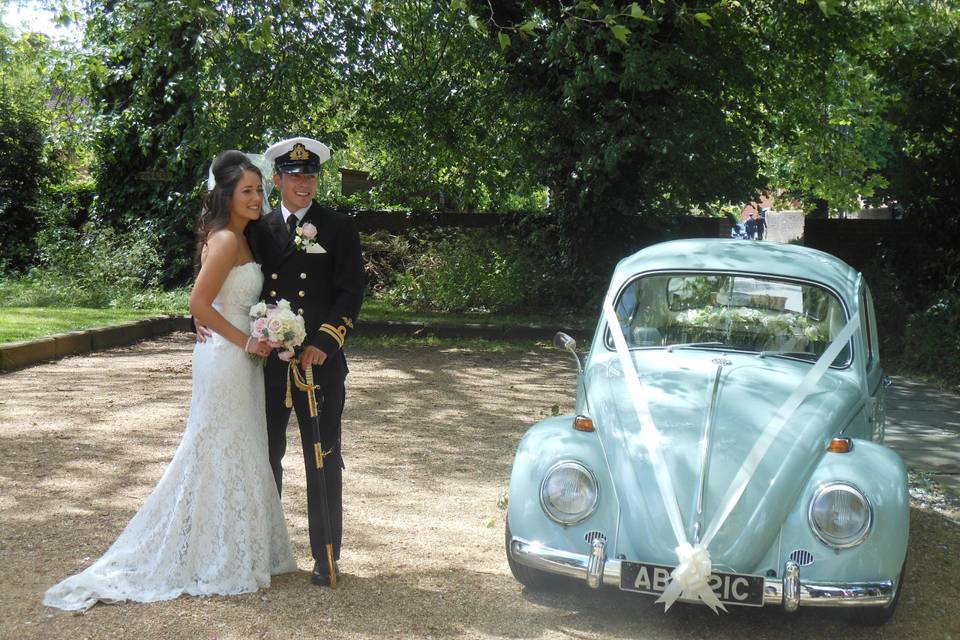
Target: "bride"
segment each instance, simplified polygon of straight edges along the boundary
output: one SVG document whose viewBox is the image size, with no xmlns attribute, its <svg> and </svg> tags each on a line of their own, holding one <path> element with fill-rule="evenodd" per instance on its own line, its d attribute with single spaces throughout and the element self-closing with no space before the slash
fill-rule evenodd
<svg viewBox="0 0 960 640">
<path fill-rule="evenodd" d="M 195 346 L 193 356 L 192 399 L 185 432 L 175 455 L 150 496 L 107 552 L 88 568 L 48 589 L 43 604 L 67 610 L 86 610 L 98 602 L 150 602 L 175 598 L 181 595 L 245 594 L 269 585 L 272 575 L 296 570 L 280 501 L 268 459 L 262 370 L 247 353 L 266 357 L 271 349 L 250 335 L 249 309 L 259 298 L 263 277 L 244 235 L 245 226 L 260 217 L 265 198 L 262 174 L 243 152 L 228 150 L 217 157 L 211 168 L 213 186 L 206 195 L 198 223 L 198 273 L 190 298 L 190 310 L 198 322 L 217 332 L 212 338 Z"/>
</svg>

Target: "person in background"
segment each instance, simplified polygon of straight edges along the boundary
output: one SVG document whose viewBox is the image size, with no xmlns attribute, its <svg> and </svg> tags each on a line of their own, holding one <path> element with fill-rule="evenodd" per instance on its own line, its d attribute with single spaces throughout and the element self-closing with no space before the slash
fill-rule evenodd
<svg viewBox="0 0 960 640">
<path fill-rule="evenodd" d="M 766 216 L 768 209 L 762 208 L 755 222 L 756 240 L 764 240 L 767 225 Z"/>
<path fill-rule="evenodd" d="M 752 240 L 756 238 L 756 224 L 755 213 L 750 213 L 748 218 L 745 223 L 745 230 L 747 239 L 751 239 Z"/>
</svg>

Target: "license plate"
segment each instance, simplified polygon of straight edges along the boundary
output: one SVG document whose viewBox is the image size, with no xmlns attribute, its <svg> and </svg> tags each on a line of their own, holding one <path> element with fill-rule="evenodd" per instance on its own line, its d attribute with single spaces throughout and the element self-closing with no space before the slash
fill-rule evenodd
<svg viewBox="0 0 960 640">
<path fill-rule="evenodd" d="M 760 576 L 715 572 L 711 574 L 709 583 L 711 588 L 721 602 L 727 604 L 745 606 L 763 606 L 764 578 Z M 670 580 L 670 575 L 674 567 L 644 563 L 622 561 L 620 589 L 658 596 L 662 594 Z"/>
</svg>

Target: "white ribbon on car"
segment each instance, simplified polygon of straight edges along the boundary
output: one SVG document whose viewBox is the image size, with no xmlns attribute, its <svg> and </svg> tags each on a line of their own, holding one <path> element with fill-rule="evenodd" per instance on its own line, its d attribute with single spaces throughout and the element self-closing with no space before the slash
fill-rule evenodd
<svg viewBox="0 0 960 640">
<path fill-rule="evenodd" d="M 738 470 L 722 503 L 701 541 L 694 545 L 689 542 L 685 533 L 675 489 L 660 447 L 662 438 L 654 422 L 638 375 L 610 297 L 603 303 L 603 313 L 611 334 L 638 420 L 641 426 L 640 437 L 649 454 L 657 486 L 676 540 L 677 567 L 671 572 L 671 581 L 656 602 L 665 604 L 665 612 L 679 598 L 701 600 L 716 613 L 718 608 L 727 611 L 709 585 L 713 565 L 707 548 L 738 502 L 762 459 L 777 435 L 796 409 L 813 390 L 823 375 L 859 326 L 859 312 L 854 313 L 797 387 L 773 416 Z"/>
</svg>

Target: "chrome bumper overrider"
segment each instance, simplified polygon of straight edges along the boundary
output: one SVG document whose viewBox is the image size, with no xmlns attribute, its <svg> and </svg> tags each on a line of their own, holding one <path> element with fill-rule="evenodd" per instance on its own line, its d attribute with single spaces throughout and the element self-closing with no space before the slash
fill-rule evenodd
<svg viewBox="0 0 960 640">
<path fill-rule="evenodd" d="M 894 586 L 891 580 L 872 582 L 840 583 L 826 582 L 814 583 L 801 580 L 799 566 L 792 562 L 786 562 L 782 578 L 764 578 L 764 605 L 780 605 L 787 611 L 794 611 L 800 606 L 840 607 L 887 606 L 894 596 Z M 551 548 L 514 536 L 509 547 L 513 560 L 529 567 L 550 573 L 585 580 L 594 588 L 604 585 L 620 588 L 621 560 L 602 559 L 605 555 L 595 542 L 589 553 L 581 554 Z"/>
</svg>

